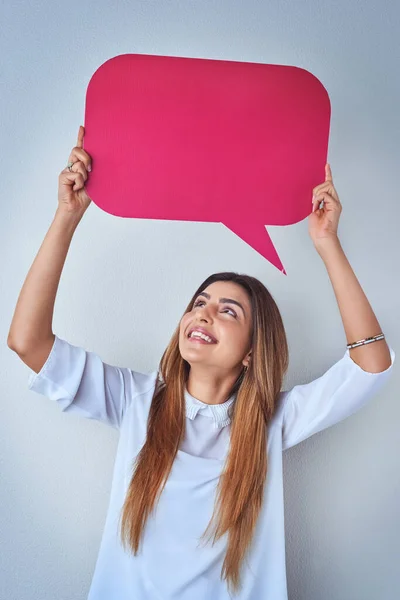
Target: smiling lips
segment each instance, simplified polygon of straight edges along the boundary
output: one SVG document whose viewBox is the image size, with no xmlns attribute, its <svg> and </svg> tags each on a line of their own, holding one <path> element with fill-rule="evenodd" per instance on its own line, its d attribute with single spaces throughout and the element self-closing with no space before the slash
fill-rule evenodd
<svg viewBox="0 0 400 600">
<path fill-rule="evenodd" d="M 202 338 L 197 336 L 193 336 L 188 339 L 189 342 L 191 342 L 203 344 L 210 345 L 215 344 L 215 342 L 211 342 L 206 340 Z"/>
<path fill-rule="evenodd" d="M 203 328 L 199 327 L 197 328 L 193 328 L 189 333 L 188 337 L 189 341 L 198 342 L 208 344 L 212 344 L 217 343 L 217 340 L 207 332 L 208 331 Z"/>
</svg>

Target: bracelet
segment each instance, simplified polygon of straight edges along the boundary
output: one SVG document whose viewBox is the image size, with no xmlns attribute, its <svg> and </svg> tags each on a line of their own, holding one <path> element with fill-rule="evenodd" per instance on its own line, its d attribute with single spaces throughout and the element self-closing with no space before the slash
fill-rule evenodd
<svg viewBox="0 0 400 600">
<path fill-rule="evenodd" d="M 385 335 L 382 333 L 378 334 L 378 335 L 360 340 L 351 344 L 347 344 L 347 349 L 355 348 L 356 347 L 374 342 L 385 338 Z"/>
</svg>

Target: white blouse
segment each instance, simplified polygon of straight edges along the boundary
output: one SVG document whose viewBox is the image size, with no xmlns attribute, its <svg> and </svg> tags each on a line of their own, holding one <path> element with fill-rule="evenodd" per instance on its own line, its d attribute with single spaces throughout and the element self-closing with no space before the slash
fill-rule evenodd
<svg viewBox="0 0 400 600">
<path fill-rule="evenodd" d="M 101 421 L 120 431 L 107 516 L 88 600 L 242 600 L 287 600 L 282 463 L 282 451 L 335 424 L 359 410 L 382 388 L 392 371 L 395 354 L 390 345 L 391 367 L 380 373 L 366 372 L 352 360 L 348 351 L 320 377 L 309 383 L 295 386 L 289 391 L 280 392 L 280 402 L 268 430 L 268 469 L 263 504 L 252 543 L 241 573 L 243 590 L 235 596 L 230 596 L 226 583 L 220 576 L 227 540 L 225 535 L 212 546 L 210 541 L 198 548 L 198 543 L 212 516 L 216 488 L 229 446 L 230 424 L 228 409 L 235 397 L 231 396 L 224 404 L 207 405 L 185 392 L 186 422 L 186 436 L 177 454 L 173 467 L 154 514 L 147 521 L 143 541 L 137 556 L 123 550 L 117 531 L 118 521 L 132 473 L 133 462 L 145 441 L 147 419 L 158 371 L 147 374 L 107 364 L 96 354 L 74 345 L 56 336 L 49 356 L 38 374 L 30 369 L 29 389 L 41 394 L 58 403 L 62 411 Z"/>
</svg>

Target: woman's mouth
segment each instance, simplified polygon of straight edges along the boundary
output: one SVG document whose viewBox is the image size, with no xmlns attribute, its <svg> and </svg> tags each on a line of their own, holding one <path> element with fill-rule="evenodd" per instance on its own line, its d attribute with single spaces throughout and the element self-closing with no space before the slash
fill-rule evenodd
<svg viewBox="0 0 400 600">
<path fill-rule="evenodd" d="M 215 344 L 215 342 L 209 342 L 199 337 L 191 337 L 187 339 L 189 342 L 198 343 L 204 344 L 211 345 Z"/>
</svg>

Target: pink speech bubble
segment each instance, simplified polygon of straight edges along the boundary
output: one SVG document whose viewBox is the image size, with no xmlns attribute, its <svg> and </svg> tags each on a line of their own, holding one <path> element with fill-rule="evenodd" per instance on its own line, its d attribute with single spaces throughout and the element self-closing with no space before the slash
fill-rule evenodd
<svg viewBox="0 0 400 600">
<path fill-rule="evenodd" d="M 298 67 L 218 60 L 135 54 L 123 54 L 108 60 L 97 69 L 89 83 L 86 96 L 84 149 L 92 156 L 93 169 L 86 186 L 89 195 L 97 206 L 109 213 L 121 217 L 210 222 L 221 222 L 285 274 L 285 270 L 264 225 L 290 225 L 302 220 L 311 213 L 312 188 L 324 181 L 330 123 L 330 101 L 326 90 L 318 79 L 308 71 Z"/>
</svg>

